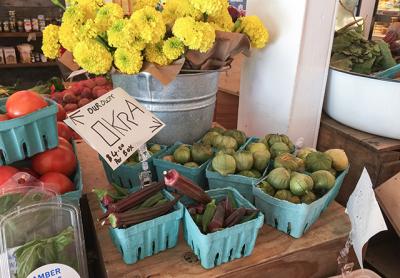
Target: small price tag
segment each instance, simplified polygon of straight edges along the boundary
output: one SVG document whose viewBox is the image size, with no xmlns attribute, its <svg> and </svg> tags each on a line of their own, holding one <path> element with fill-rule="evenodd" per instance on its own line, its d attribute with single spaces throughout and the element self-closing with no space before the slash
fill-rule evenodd
<svg viewBox="0 0 400 278">
<path fill-rule="evenodd" d="M 154 115 L 148 111 L 126 92 L 120 88 L 117 88 L 73 112 L 68 114 L 68 118 L 64 122 L 73 129 L 93 148 L 104 158 L 113 170 L 114 170 L 131 156 L 137 150 L 160 131 L 166 125 Z M 142 153 L 143 160 L 147 160 L 148 153 L 147 150 Z"/>
<path fill-rule="evenodd" d="M 138 148 L 139 160 L 141 161 L 142 169 L 143 171 L 139 174 L 139 178 L 141 183 L 141 186 L 142 188 L 148 185 L 152 182 L 152 175 L 150 170 L 149 169 L 148 163 L 147 161 L 151 156 L 147 149 L 146 144 L 143 145 Z"/>
</svg>

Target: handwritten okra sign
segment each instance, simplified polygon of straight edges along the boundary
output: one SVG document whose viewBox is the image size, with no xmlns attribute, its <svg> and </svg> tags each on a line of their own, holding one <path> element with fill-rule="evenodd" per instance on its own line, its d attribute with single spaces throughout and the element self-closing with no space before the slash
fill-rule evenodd
<svg viewBox="0 0 400 278">
<path fill-rule="evenodd" d="M 140 146 L 144 144 L 159 132 L 165 125 L 157 117 L 142 106 L 132 97 L 126 92 L 120 88 L 117 88 L 73 112 L 68 114 L 68 118 L 64 122 L 77 132 L 82 138 L 104 158 L 113 170 L 114 170 L 133 154 Z"/>
</svg>

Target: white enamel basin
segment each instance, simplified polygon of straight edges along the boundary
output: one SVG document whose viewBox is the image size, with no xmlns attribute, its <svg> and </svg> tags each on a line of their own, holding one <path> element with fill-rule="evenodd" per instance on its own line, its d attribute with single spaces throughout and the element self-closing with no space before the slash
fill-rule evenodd
<svg viewBox="0 0 400 278">
<path fill-rule="evenodd" d="M 380 79 L 373 77 L 339 70 L 330 68 L 326 91 L 324 109 L 328 115 L 337 121 L 343 124 L 362 131 L 389 138 L 400 139 L 400 82 L 396 80 L 386 79 Z"/>
</svg>

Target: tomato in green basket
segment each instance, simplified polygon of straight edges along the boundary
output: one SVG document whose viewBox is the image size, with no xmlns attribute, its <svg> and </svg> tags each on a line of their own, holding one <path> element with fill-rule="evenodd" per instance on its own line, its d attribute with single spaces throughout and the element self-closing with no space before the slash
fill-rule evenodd
<svg viewBox="0 0 400 278">
<path fill-rule="evenodd" d="M 0 121 L 6 121 L 10 119 L 7 115 L 8 114 L 0 114 Z"/>
<path fill-rule="evenodd" d="M 68 127 L 65 123 L 61 122 L 57 122 L 57 126 L 58 134 L 59 136 L 64 138 L 69 141 L 72 139 L 73 133 L 72 129 Z"/>
<path fill-rule="evenodd" d="M 59 142 L 59 147 L 64 147 L 72 151 L 73 151 L 73 149 L 72 145 L 69 141 L 62 137 L 60 137 L 58 138 Z"/>
<path fill-rule="evenodd" d="M 20 171 L 16 168 L 11 166 L 0 166 L 0 187 L 8 180 L 17 173 Z"/>
<path fill-rule="evenodd" d="M 44 187 L 53 191 L 60 194 L 63 194 L 74 190 L 74 185 L 70 179 L 66 176 L 63 174 L 55 172 L 49 172 L 40 177 L 40 181 L 44 182 Z"/>
<path fill-rule="evenodd" d="M 35 92 L 31 91 L 18 91 L 9 97 L 6 102 L 6 108 L 7 114 L 9 118 L 15 118 L 24 116 L 48 106 L 47 102 L 42 96 Z"/>
<path fill-rule="evenodd" d="M 75 156 L 74 152 L 65 147 L 60 146 L 53 149 L 48 150 L 42 153 L 35 155 L 32 159 L 32 169 L 41 175 L 45 174 L 49 172 L 58 172 L 70 176 L 75 171 L 77 164 L 77 160 Z"/>
</svg>

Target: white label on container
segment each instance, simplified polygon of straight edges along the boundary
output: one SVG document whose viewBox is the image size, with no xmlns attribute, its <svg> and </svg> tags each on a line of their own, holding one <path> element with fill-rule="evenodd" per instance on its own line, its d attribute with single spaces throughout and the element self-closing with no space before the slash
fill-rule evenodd
<svg viewBox="0 0 400 278">
<path fill-rule="evenodd" d="M 68 118 L 64 122 L 77 132 L 82 138 L 104 158 L 113 170 L 114 170 L 132 155 L 140 146 L 144 144 L 159 132 L 165 125 L 157 117 L 142 106 L 132 97 L 126 92 L 120 88 L 116 88 L 86 105 L 73 112 L 68 114 Z"/>
<path fill-rule="evenodd" d="M 69 266 L 62 264 L 50 264 L 43 266 L 35 270 L 28 275 L 27 278 L 80 278 L 80 275 L 74 269 Z"/>
</svg>

